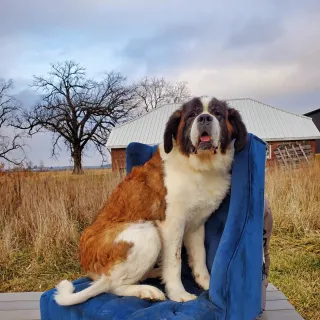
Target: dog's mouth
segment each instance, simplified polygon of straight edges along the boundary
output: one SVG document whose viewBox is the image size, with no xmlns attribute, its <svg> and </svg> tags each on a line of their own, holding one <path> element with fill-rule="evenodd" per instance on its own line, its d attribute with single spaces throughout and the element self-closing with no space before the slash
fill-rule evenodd
<svg viewBox="0 0 320 320">
<path fill-rule="evenodd" d="M 199 137 L 198 144 L 196 148 L 196 154 L 198 150 L 199 151 L 213 151 L 215 155 L 217 152 L 218 147 L 216 146 L 214 146 L 212 138 L 205 130 Z"/>
</svg>

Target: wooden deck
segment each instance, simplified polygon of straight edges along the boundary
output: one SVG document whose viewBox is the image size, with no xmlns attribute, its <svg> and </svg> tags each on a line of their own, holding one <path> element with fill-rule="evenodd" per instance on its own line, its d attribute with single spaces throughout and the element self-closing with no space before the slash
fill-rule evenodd
<svg viewBox="0 0 320 320">
<path fill-rule="evenodd" d="M 39 301 L 42 292 L 32 292 L 30 293 L 4 293 L 0 294 L 0 320 L 40 320 Z M 266 312 L 258 319 L 265 320 L 303 320 L 303 318 L 297 313 L 292 305 L 288 301 L 284 294 L 276 289 L 271 283 L 268 287 L 267 296 L 267 303 Z"/>
<path fill-rule="evenodd" d="M 273 285 L 269 284 L 267 291 L 267 297 L 266 310 L 262 316 L 258 319 L 265 320 L 303 320 L 303 318 L 299 315 L 295 309 L 288 301 L 285 295 L 280 291 Z"/>
</svg>

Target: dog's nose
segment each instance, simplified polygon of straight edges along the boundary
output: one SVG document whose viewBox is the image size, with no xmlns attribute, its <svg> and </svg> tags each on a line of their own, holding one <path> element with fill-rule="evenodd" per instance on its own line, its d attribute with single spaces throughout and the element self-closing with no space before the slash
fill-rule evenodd
<svg viewBox="0 0 320 320">
<path fill-rule="evenodd" d="M 211 115 L 207 114 L 202 114 L 198 117 L 197 121 L 203 124 L 209 123 L 209 122 L 213 121 L 213 117 Z"/>
</svg>

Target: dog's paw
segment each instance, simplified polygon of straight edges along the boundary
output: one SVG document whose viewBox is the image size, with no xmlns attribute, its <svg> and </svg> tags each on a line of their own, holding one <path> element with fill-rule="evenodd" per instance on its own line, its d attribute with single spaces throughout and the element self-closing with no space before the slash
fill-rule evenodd
<svg viewBox="0 0 320 320">
<path fill-rule="evenodd" d="M 188 301 L 197 299 L 197 296 L 193 294 L 191 294 L 186 291 L 179 291 L 177 292 L 170 292 L 167 294 L 170 300 L 172 300 L 178 302 L 186 302 Z"/>
<path fill-rule="evenodd" d="M 165 300 L 165 296 L 164 293 L 157 288 L 152 286 L 146 285 L 142 285 L 138 295 L 140 299 L 156 300 L 163 301 Z"/>
<path fill-rule="evenodd" d="M 207 290 L 209 289 L 210 281 L 210 276 L 208 272 L 203 272 L 205 273 L 196 273 L 194 277 L 196 282 L 199 286 L 205 290 Z"/>
</svg>

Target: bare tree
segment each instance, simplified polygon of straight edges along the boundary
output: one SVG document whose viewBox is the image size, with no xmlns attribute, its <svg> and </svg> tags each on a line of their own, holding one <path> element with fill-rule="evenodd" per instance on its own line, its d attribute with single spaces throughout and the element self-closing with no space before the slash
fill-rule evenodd
<svg viewBox="0 0 320 320">
<path fill-rule="evenodd" d="M 74 165 L 73 174 L 83 173 L 82 164 L 82 158 L 84 150 L 90 144 L 96 147 L 99 152 L 104 155 L 104 147 L 111 129 L 118 123 L 125 120 L 135 105 L 133 99 L 135 95 L 134 87 L 126 85 L 126 79 L 119 73 L 112 72 L 106 73 L 104 79 L 100 81 L 95 81 L 87 78 L 85 69 L 73 61 L 67 61 L 51 65 L 51 69 L 47 76 L 34 76 L 33 87 L 42 92 L 42 100 L 31 109 L 24 111 L 21 117 L 16 124 L 16 128 L 27 129 L 30 136 L 42 130 L 53 132 L 53 142 L 52 155 L 55 157 L 62 141 L 70 152 Z"/>
<path fill-rule="evenodd" d="M 26 167 L 28 170 L 32 170 L 34 167 L 33 162 L 31 160 L 27 160 L 25 163 Z"/>
<path fill-rule="evenodd" d="M 23 153 L 23 145 L 22 138 L 20 133 L 12 132 L 11 137 L 4 133 L 4 128 L 8 129 L 12 120 L 16 113 L 18 109 L 18 103 L 9 93 L 13 86 L 12 80 L 6 81 L 0 78 L 0 159 L 5 160 L 15 165 L 20 165 L 24 159 L 19 159 L 19 157 L 14 157 L 14 153 L 19 150 L 22 155 Z"/>
<path fill-rule="evenodd" d="M 44 166 L 44 161 L 42 160 L 40 160 L 39 165 L 39 169 L 40 171 L 44 171 L 45 165 Z"/>
<path fill-rule="evenodd" d="M 139 110 L 140 114 L 148 112 L 151 110 L 163 105 L 173 103 L 181 103 L 190 97 L 190 93 L 186 82 L 177 82 L 173 84 L 167 81 L 163 78 L 157 78 L 153 77 L 151 78 L 145 77 L 136 84 L 136 92 L 139 106 Z"/>
</svg>

